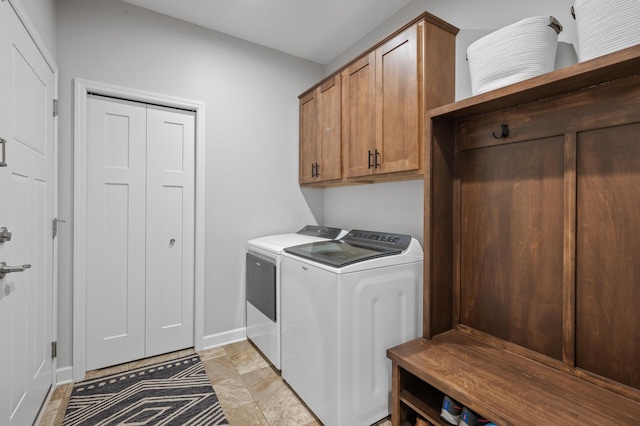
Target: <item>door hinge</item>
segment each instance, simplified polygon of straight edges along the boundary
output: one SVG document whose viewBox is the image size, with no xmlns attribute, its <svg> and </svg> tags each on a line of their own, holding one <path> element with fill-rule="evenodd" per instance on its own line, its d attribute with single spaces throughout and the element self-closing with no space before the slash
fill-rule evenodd
<svg viewBox="0 0 640 426">
<path fill-rule="evenodd" d="M 59 100 L 57 99 L 53 99 L 53 116 L 56 117 L 58 116 L 59 112 Z"/>
<path fill-rule="evenodd" d="M 57 358 L 57 341 L 53 341 L 51 344 L 51 358 L 53 359 Z"/>
<path fill-rule="evenodd" d="M 55 238 L 58 234 L 58 224 L 59 222 L 64 223 L 67 221 L 56 218 L 55 217 L 52 221 L 52 238 Z"/>
</svg>

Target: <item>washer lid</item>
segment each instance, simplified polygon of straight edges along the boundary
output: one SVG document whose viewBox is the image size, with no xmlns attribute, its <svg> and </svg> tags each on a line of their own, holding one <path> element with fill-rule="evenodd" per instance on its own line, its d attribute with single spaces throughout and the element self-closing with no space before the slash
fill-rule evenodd
<svg viewBox="0 0 640 426">
<path fill-rule="evenodd" d="M 376 258 L 400 254 L 409 247 L 411 240 L 410 235 L 366 231 L 352 230 L 341 240 L 312 242 L 292 247 L 285 248 L 285 252 L 307 259 L 337 268 L 356 263 Z"/>
<path fill-rule="evenodd" d="M 261 249 L 276 254 L 281 254 L 286 247 L 303 244 L 315 241 L 319 241 L 342 237 L 346 232 L 339 228 L 326 227 L 311 225 L 307 225 L 299 231 L 295 233 L 281 234 L 262 237 L 247 241 L 247 246 Z"/>
</svg>

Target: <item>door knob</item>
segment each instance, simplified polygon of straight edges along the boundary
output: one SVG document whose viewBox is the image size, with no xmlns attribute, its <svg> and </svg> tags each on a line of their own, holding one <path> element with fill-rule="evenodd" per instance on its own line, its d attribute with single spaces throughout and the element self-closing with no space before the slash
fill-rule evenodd
<svg viewBox="0 0 640 426">
<path fill-rule="evenodd" d="M 0 243 L 11 241 L 12 236 L 12 232 L 10 231 L 5 227 L 1 227 L 0 230 Z"/>
<path fill-rule="evenodd" d="M 9 266 L 4 262 L 0 262 L 0 279 L 3 279 L 8 273 L 21 272 L 25 271 L 27 269 L 31 268 L 31 264 L 24 264 L 20 266 Z"/>
</svg>

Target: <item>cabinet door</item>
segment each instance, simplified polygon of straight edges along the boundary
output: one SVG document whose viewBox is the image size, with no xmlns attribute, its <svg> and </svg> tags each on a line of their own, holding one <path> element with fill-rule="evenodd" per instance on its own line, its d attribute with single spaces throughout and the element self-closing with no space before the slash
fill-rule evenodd
<svg viewBox="0 0 640 426">
<path fill-rule="evenodd" d="M 345 69 L 342 74 L 343 78 L 343 150 L 344 172 L 345 177 L 365 176 L 374 173 L 375 140 L 375 53 L 372 53 L 358 60 Z"/>
<path fill-rule="evenodd" d="M 332 78 L 320 86 L 318 97 L 319 115 L 318 137 L 319 139 L 318 155 L 319 159 L 315 172 L 317 181 L 324 181 L 340 179 L 342 166 L 341 139 L 341 76 L 337 74 Z"/>
<path fill-rule="evenodd" d="M 314 182 L 315 176 L 316 148 L 318 144 L 318 104 L 317 91 L 315 90 L 300 99 L 299 162 L 299 184 Z"/>
<path fill-rule="evenodd" d="M 376 131 L 377 151 L 380 156 L 376 160 L 376 173 L 387 173 L 413 170 L 417 170 L 420 165 L 420 144 L 422 140 L 419 122 L 420 101 L 419 92 L 419 79 L 421 75 L 418 68 L 418 25 L 413 25 L 380 47 L 376 52 Z"/>
</svg>

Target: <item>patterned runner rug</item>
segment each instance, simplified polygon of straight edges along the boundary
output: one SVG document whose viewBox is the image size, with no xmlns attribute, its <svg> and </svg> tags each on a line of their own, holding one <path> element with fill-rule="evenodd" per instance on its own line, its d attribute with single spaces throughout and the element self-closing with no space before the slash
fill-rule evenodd
<svg viewBox="0 0 640 426">
<path fill-rule="evenodd" d="M 74 385 L 63 421 L 63 426 L 134 425 L 208 426 L 228 424 L 198 354 L 193 354 L 188 356 L 96 379 L 87 380 Z"/>
</svg>

